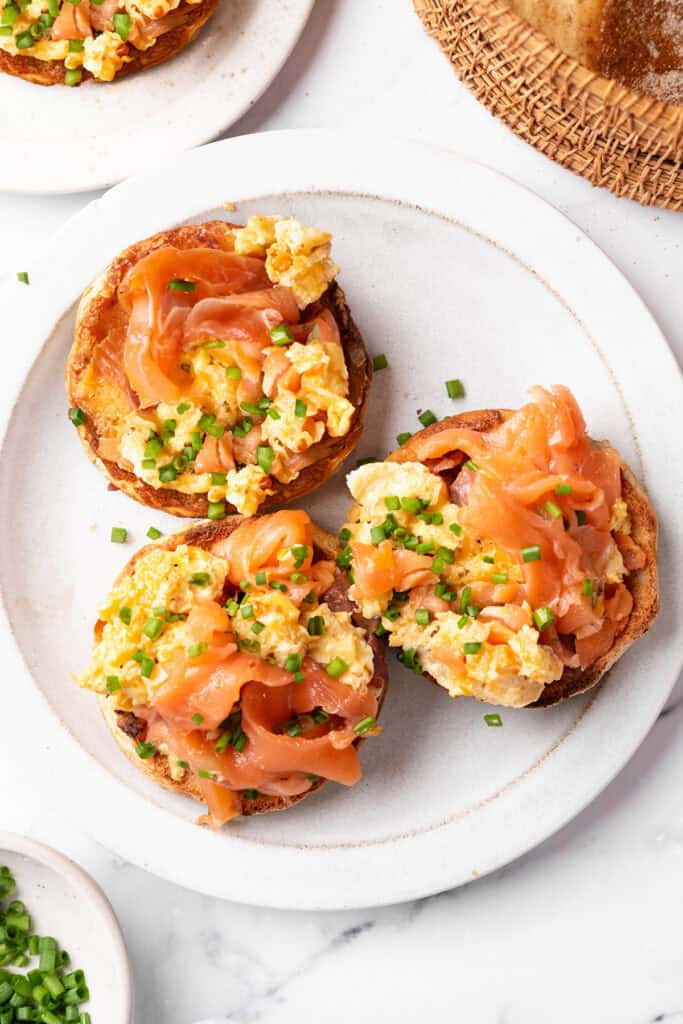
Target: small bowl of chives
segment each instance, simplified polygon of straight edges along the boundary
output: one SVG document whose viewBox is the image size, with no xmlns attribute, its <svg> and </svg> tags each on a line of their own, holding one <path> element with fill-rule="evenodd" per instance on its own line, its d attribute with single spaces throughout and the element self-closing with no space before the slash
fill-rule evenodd
<svg viewBox="0 0 683 1024">
<path fill-rule="evenodd" d="M 13 1011 L 15 1020 L 36 1020 L 59 1024 L 131 1024 L 133 996 L 130 967 L 121 930 L 110 903 L 97 883 L 76 863 L 52 848 L 17 834 L 0 832 L 0 1019 Z M 34 1016 L 26 1016 L 32 1007 Z"/>
</svg>

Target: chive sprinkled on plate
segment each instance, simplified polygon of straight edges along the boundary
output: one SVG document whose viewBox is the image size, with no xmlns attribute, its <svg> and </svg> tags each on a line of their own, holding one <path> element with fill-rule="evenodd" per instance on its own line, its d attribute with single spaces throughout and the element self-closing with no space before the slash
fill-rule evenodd
<svg viewBox="0 0 683 1024">
<path fill-rule="evenodd" d="M 502 719 L 499 713 L 488 713 L 483 716 L 486 723 L 488 727 L 502 727 L 503 723 Z"/>
<path fill-rule="evenodd" d="M 147 531 L 146 534 L 147 537 L 152 540 L 157 540 L 162 536 L 162 532 L 155 527 L 154 526 L 150 526 Z"/>
<path fill-rule="evenodd" d="M 28 272 L 23 271 L 17 273 L 17 280 L 21 283 L 28 285 L 30 283 L 29 276 Z"/>
<path fill-rule="evenodd" d="M 112 527 L 111 532 L 110 538 L 112 543 L 117 543 L 121 544 L 126 542 L 128 534 L 126 528 L 118 527 Z"/>
<path fill-rule="evenodd" d="M 446 390 L 449 398 L 453 399 L 463 397 L 464 395 L 464 387 L 460 379 L 453 379 L 445 382 Z"/>
<path fill-rule="evenodd" d="M 379 354 L 373 358 L 373 371 L 377 372 L 388 367 L 388 362 L 387 358 L 385 354 Z"/>
</svg>

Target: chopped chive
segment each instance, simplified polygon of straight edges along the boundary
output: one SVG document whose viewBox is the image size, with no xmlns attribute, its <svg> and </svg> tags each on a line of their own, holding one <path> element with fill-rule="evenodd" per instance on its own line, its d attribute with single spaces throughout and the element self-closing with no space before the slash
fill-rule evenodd
<svg viewBox="0 0 683 1024">
<path fill-rule="evenodd" d="M 449 524 L 449 530 L 456 536 L 461 536 L 463 531 L 461 526 L 456 522 Z"/>
<path fill-rule="evenodd" d="M 422 669 L 417 656 L 417 652 L 415 648 L 403 648 L 398 654 L 398 660 L 409 669 L 417 673 L 421 673 Z"/>
<path fill-rule="evenodd" d="M 431 410 L 427 409 L 422 412 L 417 417 L 424 427 L 427 427 L 437 422 L 437 417 Z"/>
<path fill-rule="evenodd" d="M 172 463 L 169 463 L 159 468 L 158 477 L 161 482 L 172 482 L 176 480 L 178 475 L 178 471 Z"/>
<path fill-rule="evenodd" d="M 547 605 L 539 608 L 534 611 L 533 616 L 534 622 L 538 630 L 542 631 L 554 622 L 554 615 Z"/>
<path fill-rule="evenodd" d="M 581 526 L 585 525 L 587 520 L 586 513 L 582 510 L 576 510 L 577 525 Z"/>
<path fill-rule="evenodd" d="M 269 581 L 269 587 L 272 589 L 277 590 L 281 592 L 287 592 L 287 586 L 283 582 L 275 580 Z"/>
<path fill-rule="evenodd" d="M 176 761 L 177 768 L 178 767 L 182 769 L 187 770 L 189 769 L 189 763 L 184 760 L 180 759 Z"/>
<path fill-rule="evenodd" d="M 268 445 L 259 445 L 256 449 L 256 460 L 258 464 L 262 469 L 266 475 L 270 473 L 275 455 L 273 448 Z"/>
<path fill-rule="evenodd" d="M 288 653 L 285 663 L 285 670 L 291 673 L 298 672 L 301 668 L 302 659 L 300 653 Z"/>
<path fill-rule="evenodd" d="M 562 483 L 556 486 L 555 490 L 557 494 L 564 495 L 570 495 L 572 492 L 572 488 L 570 484 Z"/>
<path fill-rule="evenodd" d="M 208 648 L 208 644 L 205 642 L 197 642 L 189 647 L 187 653 L 190 658 L 195 658 L 200 656 L 206 652 Z"/>
<path fill-rule="evenodd" d="M 594 581 L 588 578 L 583 580 L 582 587 L 582 595 L 588 597 L 592 596 L 594 588 Z"/>
<path fill-rule="evenodd" d="M 413 435 L 409 432 L 403 432 L 396 435 L 396 440 L 399 446 L 401 446 L 407 442 Z"/>
<path fill-rule="evenodd" d="M 215 780 L 215 775 L 213 772 L 203 769 L 199 769 L 197 773 L 200 778 L 211 780 Z"/>
<path fill-rule="evenodd" d="M 28 272 L 17 272 L 17 279 L 20 283 L 29 284 L 29 276 Z M 5 7 L 5 12 L 7 9 Z"/>
<path fill-rule="evenodd" d="M 114 32 L 118 34 L 123 42 L 127 41 L 132 23 L 130 14 L 118 12 L 114 14 L 112 19 Z M 186 292 L 193 292 L 197 286 L 194 282 L 178 281 L 170 281 L 168 286 L 170 290 Z M 173 288 L 172 285 L 182 285 L 182 287 Z"/>
<path fill-rule="evenodd" d="M 199 725 L 203 724 L 204 720 L 204 716 L 200 713 L 196 713 L 192 715 L 192 720 L 195 725 Z"/>
<path fill-rule="evenodd" d="M 325 624 L 323 616 L 317 615 L 310 618 L 307 625 L 307 630 L 310 636 L 321 636 L 323 633 Z"/>
<path fill-rule="evenodd" d="M 422 501 L 418 498 L 409 496 L 400 498 L 400 502 L 402 509 L 411 514 L 416 515 L 422 510 Z"/>
<path fill-rule="evenodd" d="M 127 529 L 119 527 L 113 527 L 111 530 L 111 534 L 110 538 L 112 543 L 125 543 L 127 539 Z"/>
<path fill-rule="evenodd" d="M 250 619 L 254 617 L 254 607 L 250 604 L 242 604 L 240 610 L 241 617 L 245 619 Z"/>
<path fill-rule="evenodd" d="M 384 499 L 385 508 L 390 511 L 395 511 L 400 509 L 401 505 L 400 499 L 396 496 L 389 496 Z"/>
<path fill-rule="evenodd" d="M 371 537 L 371 543 L 376 546 L 383 542 L 387 538 L 383 526 L 373 526 L 370 531 Z"/>
<path fill-rule="evenodd" d="M 469 618 L 466 614 L 462 614 L 458 620 L 457 624 L 460 629 L 464 628 L 469 622 Z"/>
<path fill-rule="evenodd" d="M 202 348 L 206 350 L 216 349 L 220 348 L 224 348 L 226 344 L 225 341 L 217 338 L 214 338 L 202 344 Z"/>
<path fill-rule="evenodd" d="M 151 657 L 143 656 L 140 660 L 140 674 L 145 678 L 149 678 L 152 674 L 155 662 Z"/>
<path fill-rule="evenodd" d="M 155 746 L 151 743 L 143 741 L 136 744 L 136 753 L 139 758 L 145 760 L 150 758 L 155 755 L 157 751 Z"/>
<path fill-rule="evenodd" d="M 353 731 L 358 735 L 362 735 L 373 729 L 376 725 L 376 719 L 372 716 L 367 716 L 362 719 L 353 727 Z"/>
<path fill-rule="evenodd" d="M 491 556 L 486 555 L 488 556 L 482 556 L 482 561 L 488 564 L 494 564 L 495 559 Z"/>
<path fill-rule="evenodd" d="M 115 692 L 121 688 L 119 677 L 115 675 L 111 675 L 106 677 L 105 683 L 107 691 L 111 694 Z"/>
<path fill-rule="evenodd" d="M 226 368 L 226 375 L 228 379 L 235 380 L 240 380 L 242 377 L 242 372 L 240 368 L 235 365 L 231 365 Z"/>
<path fill-rule="evenodd" d="M 83 410 L 77 407 L 74 407 L 69 410 L 69 418 L 74 425 L 79 426 L 87 422 L 87 416 Z"/>
<path fill-rule="evenodd" d="M 452 399 L 458 398 L 464 396 L 464 388 L 460 379 L 453 379 L 445 382 L 445 386 L 447 391 L 448 397 Z"/>
<path fill-rule="evenodd" d="M 256 635 L 260 634 L 263 630 L 265 628 L 265 624 L 257 619 L 251 627 L 251 631 Z"/>
<path fill-rule="evenodd" d="M 495 572 L 490 576 L 493 583 L 500 584 L 504 584 L 508 582 L 508 573 L 504 572 Z"/>
<path fill-rule="evenodd" d="M 230 733 L 226 732 L 221 735 L 217 741 L 214 746 L 214 750 L 219 753 L 225 752 L 227 748 L 230 744 Z"/>
<path fill-rule="evenodd" d="M 437 550 L 437 557 L 447 564 L 453 564 L 455 560 L 454 553 L 448 548 L 441 546 Z"/>
<path fill-rule="evenodd" d="M 299 572 L 295 572 L 290 575 L 291 581 L 296 584 L 300 584 L 306 582 L 307 578 L 306 574 Z"/>
<path fill-rule="evenodd" d="M 144 457 L 146 458 L 157 459 L 163 448 L 163 443 L 161 439 L 157 434 L 153 433 L 148 439 L 144 449 Z"/>
<path fill-rule="evenodd" d="M 463 465 L 472 472 L 478 472 L 479 468 L 476 463 L 475 464 L 473 460 L 469 459 Z"/>
<path fill-rule="evenodd" d="M 539 545 L 532 545 L 520 549 L 520 553 L 523 561 L 527 563 L 541 560 L 541 550 Z"/>
<path fill-rule="evenodd" d="M 168 282 L 168 290 L 179 292 L 190 293 L 196 291 L 196 282 L 191 282 L 179 279 L 174 279 Z M 116 13 L 113 18 L 115 31 L 120 35 L 122 34 L 116 26 L 117 18 Z M 129 24 L 131 17 L 127 16 Z M 121 36 L 125 40 L 125 36 Z"/>
<path fill-rule="evenodd" d="M 429 624 L 431 620 L 431 614 L 429 610 L 425 608 L 418 608 L 415 612 L 415 620 L 418 625 L 425 626 Z"/>
<path fill-rule="evenodd" d="M 429 540 L 424 542 L 419 542 L 416 549 L 417 553 L 424 555 L 429 554 L 433 552 L 435 546 L 433 540 Z"/>
<path fill-rule="evenodd" d="M 224 501 L 219 502 L 209 502 L 207 515 L 209 520 L 219 520 L 224 518 L 226 506 Z"/>
<path fill-rule="evenodd" d="M 143 634 L 153 641 L 157 639 L 163 631 L 165 625 L 163 619 L 152 617 L 146 620 L 142 630 Z"/>
<path fill-rule="evenodd" d="M 146 535 L 149 539 L 153 540 L 157 540 L 162 536 L 162 532 L 152 525 L 147 531 Z"/>
<path fill-rule="evenodd" d="M 333 678 L 338 678 L 348 670 L 348 665 L 341 657 L 337 656 L 327 665 L 326 670 L 328 674 Z"/>
<path fill-rule="evenodd" d="M 465 655 L 471 655 L 479 653 L 482 647 L 482 642 L 468 642 L 463 645 L 463 651 Z"/>
<path fill-rule="evenodd" d="M 461 593 L 460 602 L 460 612 L 466 612 L 468 606 L 471 600 L 472 594 L 472 590 L 471 586 L 465 586 Z"/>
<path fill-rule="evenodd" d="M 186 402 L 183 402 L 178 405 L 176 410 L 179 415 L 181 415 L 190 409 L 190 403 Z"/>
<path fill-rule="evenodd" d="M 305 402 L 301 399 L 297 398 L 295 402 L 295 410 L 294 408 L 295 417 L 303 419 L 307 417 L 307 406 Z"/>
<path fill-rule="evenodd" d="M 294 340 L 290 328 L 284 324 L 271 328 L 269 333 L 273 344 L 279 346 L 284 346 L 289 344 Z"/>
<path fill-rule="evenodd" d="M 377 372 L 388 367 L 388 362 L 387 358 L 385 354 L 379 354 L 373 358 L 373 371 Z"/>
<path fill-rule="evenodd" d="M 119 609 L 119 617 L 126 625 L 130 625 L 132 616 L 132 608 L 124 606 Z"/>
<path fill-rule="evenodd" d="M 551 517 L 551 518 L 556 519 L 562 517 L 562 511 L 558 505 L 554 501 L 549 500 L 544 505 L 545 509 Z"/>
<path fill-rule="evenodd" d="M 15 35 L 15 44 L 18 50 L 31 48 L 34 45 L 35 41 L 30 31 L 25 31 Z"/>
<path fill-rule="evenodd" d="M 488 727 L 502 727 L 503 723 L 502 719 L 499 713 L 488 713 L 483 716 L 486 723 Z"/>
<path fill-rule="evenodd" d="M 200 572 L 192 574 L 188 581 L 191 585 L 204 587 L 210 584 L 211 578 L 210 574 L 206 572 Z"/>
</svg>

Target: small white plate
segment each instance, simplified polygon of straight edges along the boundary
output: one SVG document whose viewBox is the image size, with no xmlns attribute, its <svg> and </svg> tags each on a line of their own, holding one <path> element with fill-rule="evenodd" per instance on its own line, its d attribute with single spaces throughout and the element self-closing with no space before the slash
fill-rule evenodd
<svg viewBox="0 0 683 1024">
<path fill-rule="evenodd" d="M 500 866 L 541 841 L 577 813 L 609 782 L 647 733 L 675 680 L 681 656 L 682 544 L 677 520 L 683 501 L 682 465 L 671 456 L 670 439 L 683 436 L 683 391 L 675 362 L 649 312 L 614 266 L 577 228 L 537 197 L 495 173 L 451 154 L 404 143 L 288 132 L 246 137 L 188 153 L 163 170 L 119 186 L 75 217 L 43 251 L 31 270 L 31 286 L 14 284 L 3 296 L 5 346 L 0 407 L 9 424 L 0 456 L 0 490 L 13 511 L 0 522 L 0 585 L 23 666 L 6 630 L 0 641 L 0 664 L 16 683 L 5 691 L 4 713 L 32 723 L 32 761 L 49 769 L 82 810 L 82 820 L 102 842 L 140 865 L 187 886 L 236 900 L 280 907 L 329 908 L 387 903 L 432 894 Z M 390 661 L 392 683 L 383 715 L 384 734 L 362 748 L 363 782 L 349 792 L 333 784 L 289 812 L 237 823 L 216 834 L 193 826 L 199 806 L 155 787 L 121 755 L 99 716 L 95 699 L 69 680 L 88 660 L 95 608 L 151 523 L 167 531 L 183 525 L 107 490 L 104 478 L 90 465 L 66 416 L 62 374 L 71 338 L 75 301 L 93 276 L 125 245 L 183 220 L 222 216 L 225 199 L 239 203 L 233 220 L 254 211 L 288 213 L 333 231 L 342 284 L 371 352 L 386 352 L 391 366 L 375 378 L 364 436 L 357 456 L 381 455 L 394 446 L 396 433 L 417 428 L 416 409 L 431 406 L 439 416 L 469 407 L 517 406 L 531 383 L 566 383 L 575 390 L 595 437 L 610 437 L 649 488 L 662 522 L 662 612 L 652 632 L 629 651 L 599 690 L 549 711 L 503 711 L 504 728 L 486 728 L 482 704 L 458 701 Z M 326 527 L 338 528 L 350 501 L 340 472 L 305 505 Z M 453 376 L 465 380 L 466 400 L 450 402 L 442 382 Z M 129 528 L 131 543 L 123 548 L 108 541 L 112 524 Z"/>
<path fill-rule="evenodd" d="M 13 897 L 24 902 L 32 918 L 32 927 L 37 934 L 54 936 L 61 948 L 68 950 L 71 958 L 69 970 L 84 969 L 91 999 L 82 1008 L 90 1013 L 95 1024 L 130 1024 L 132 1017 L 132 986 L 129 963 L 120 927 L 109 902 L 101 889 L 79 865 L 52 848 L 16 834 L 0 832 L 0 864 L 9 867 L 17 884 Z"/>
<path fill-rule="evenodd" d="M 215 137 L 244 114 L 272 82 L 296 44 L 315 0 L 221 0 L 215 12 L 188 46 L 163 64 L 110 83 L 87 82 L 78 88 L 40 86 L 0 73 L 0 138 L 3 144 L 0 165 L 0 190 L 23 193 L 68 193 L 104 187 L 157 163 L 166 163 L 178 153 Z M 191 182 L 182 186 L 192 191 Z"/>
</svg>

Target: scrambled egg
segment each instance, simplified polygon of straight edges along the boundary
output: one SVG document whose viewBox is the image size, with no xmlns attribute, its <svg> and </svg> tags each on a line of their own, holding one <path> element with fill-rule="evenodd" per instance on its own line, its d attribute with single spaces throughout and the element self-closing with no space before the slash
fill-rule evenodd
<svg viewBox="0 0 683 1024">
<path fill-rule="evenodd" d="M 250 216 L 245 227 L 235 232 L 235 249 L 238 254 L 265 256 L 267 276 L 273 283 L 290 287 L 300 308 L 304 308 L 319 299 L 340 270 L 331 258 L 331 234 L 304 225 L 292 218 L 260 216 Z"/>
<path fill-rule="evenodd" d="M 488 638 L 494 624 L 470 618 L 461 628 L 459 624 L 460 616 L 452 611 L 438 613 L 429 625 L 421 626 L 416 623 L 413 608 L 407 608 L 394 624 L 384 621 L 384 626 L 391 626 L 389 645 L 415 650 L 421 669 L 428 672 L 453 697 L 467 695 L 491 703 L 514 707 L 524 706 L 538 699 L 545 685 L 562 677 L 563 664 L 550 648 L 539 644 L 539 631 L 525 624 L 506 644 L 492 644 Z M 481 644 L 475 653 L 465 654 L 465 644 Z"/>
<path fill-rule="evenodd" d="M 213 599 L 221 592 L 227 569 L 225 561 L 198 547 L 181 545 L 174 552 L 155 546 L 139 558 L 131 575 L 127 575 L 115 585 L 106 602 L 99 610 L 99 617 L 104 623 L 101 638 L 95 645 L 90 667 L 77 679 L 82 686 L 105 694 L 107 676 L 117 676 L 122 686 L 112 696 L 117 707 L 125 709 L 152 702 L 157 688 L 165 679 L 163 664 L 169 662 L 177 652 L 189 646 L 184 621 L 168 622 L 157 639 L 151 641 L 143 632 L 143 628 L 155 609 L 161 608 L 170 613 L 186 615 L 201 594 L 201 599 Z M 132 657 L 140 650 L 155 661 L 151 675 L 144 677 L 141 672 L 141 664 Z M 188 581 L 197 573 L 208 573 L 209 583 L 199 589 Z M 128 623 L 121 616 L 121 609 L 129 609 L 130 614 Z"/>
<path fill-rule="evenodd" d="M 123 66 L 132 59 L 128 55 L 128 46 L 116 32 L 107 30 L 95 36 L 88 37 L 84 40 L 83 65 L 98 80 L 111 82 Z"/>
<path fill-rule="evenodd" d="M 389 634 L 389 645 L 415 651 L 421 667 L 453 696 L 468 694 L 493 703 L 520 706 L 533 702 L 547 683 L 560 678 L 564 665 L 551 649 L 539 643 L 540 631 L 525 625 L 506 644 L 491 644 L 488 639 L 493 625 L 454 611 L 438 612 L 426 626 L 416 623 L 414 603 L 403 608 L 398 618 L 390 619 L 384 614 L 392 597 L 391 591 L 372 601 L 360 600 L 355 585 L 349 589 L 350 596 L 359 603 L 364 616 L 383 615 L 382 624 Z M 504 574 L 510 583 L 523 582 L 523 570 L 489 539 L 473 536 L 459 525 L 459 507 L 451 503 L 443 480 L 420 463 L 369 463 L 349 473 L 346 481 L 355 500 L 346 525 L 350 541 L 372 544 L 372 529 L 385 521 L 388 514 L 386 499 L 419 499 L 424 503 L 421 511 L 409 511 L 402 507 L 390 511 L 396 523 L 422 543 L 432 543 L 432 554 L 442 548 L 451 552 L 453 561 L 444 563 L 440 577 L 446 585 L 458 590 L 476 582 L 494 583 L 493 574 Z M 481 648 L 474 654 L 460 657 L 464 643 L 481 643 Z M 429 522 L 419 516 L 426 512 L 428 521 L 436 513 L 437 522 Z"/>
<path fill-rule="evenodd" d="M 362 629 L 353 625 L 349 612 L 333 612 L 324 602 L 306 616 L 306 621 L 315 616 L 321 616 L 325 621 L 322 635 L 309 638 L 308 651 L 309 656 L 322 665 L 327 665 L 336 657 L 341 657 L 346 663 L 349 669 L 340 677 L 341 681 L 358 691 L 364 690 L 373 676 L 373 654 Z"/>
<path fill-rule="evenodd" d="M 120 686 L 110 694 L 116 708 L 126 710 L 145 705 L 153 705 L 156 692 L 167 677 L 164 667 L 179 654 L 184 654 L 194 641 L 189 634 L 185 619 L 197 601 L 220 599 L 228 567 L 226 561 L 201 548 L 190 545 L 180 545 L 174 552 L 152 545 L 136 562 L 133 572 L 117 582 L 98 614 L 104 625 L 100 639 L 95 643 L 90 666 L 78 679 L 80 685 L 102 694 L 107 693 L 107 677 L 115 677 Z M 348 613 L 331 611 L 327 604 L 297 606 L 284 591 L 252 587 L 242 603 L 252 606 L 253 614 L 246 618 L 238 611 L 231 617 L 232 627 L 239 640 L 252 642 L 258 637 L 258 653 L 284 667 L 289 654 L 307 655 L 324 666 L 340 656 L 349 667 L 338 679 L 355 690 L 363 690 L 373 677 L 373 654 L 362 629 L 354 626 Z M 161 634 L 152 640 L 143 631 L 149 619 L 164 619 Z M 323 619 L 323 635 L 310 635 L 308 628 L 311 619 L 317 616 Z M 151 661 L 146 666 L 134 657 L 139 651 Z M 260 623 L 257 634 L 252 628 Z"/>
<path fill-rule="evenodd" d="M 300 385 L 295 393 L 281 386 L 278 381 L 265 386 L 279 418 L 266 417 L 262 427 L 264 442 L 271 444 L 276 454 L 287 456 L 287 451 L 303 452 L 322 439 L 326 431 L 332 437 L 344 436 L 349 431 L 355 410 L 348 398 L 348 374 L 342 347 L 332 342 L 309 341 L 306 345 L 296 342 L 286 347 L 284 354 L 299 375 Z M 284 483 L 296 477 L 297 470 L 288 470 L 283 466 L 275 472 Z M 304 416 L 297 416 L 297 400 L 305 405 Z M 274 347 L 265 350 L 266 364 L 269 354 L 282 352 Z"/>
</svg>

